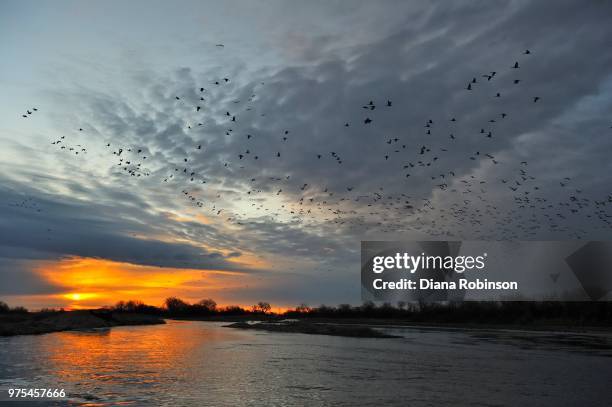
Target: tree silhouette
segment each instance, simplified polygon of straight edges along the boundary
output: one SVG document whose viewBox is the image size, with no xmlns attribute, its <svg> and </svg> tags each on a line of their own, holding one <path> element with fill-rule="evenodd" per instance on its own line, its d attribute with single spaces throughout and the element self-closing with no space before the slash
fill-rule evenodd
<svg viewBox="0 0 612 407">
<path fill-rule="evenodd" d="M 190 308 L 189 304 L 182 300 L 176 297 L 170 297 L 165 300 L 165 306 L 169 313 L 174 314 L 179 314 L 184 313 Z"/>
<path fill-rule="evenodd" d="M 208 298 L 209 299 L 203 299 L 199 301 L 196 305 L 204 310 L 212 313 L 216 311 L 217 307 L 217 303 L 212 299 Z"/>
<path fill-rule="evenodd" d="M 270 312 L 271 308 L 271 305 L 267 302 L 258 302 L 257 304 L 252 306 L 252 308 L 253 312 L 266 314 L 266 313 Z"/>
</svg>

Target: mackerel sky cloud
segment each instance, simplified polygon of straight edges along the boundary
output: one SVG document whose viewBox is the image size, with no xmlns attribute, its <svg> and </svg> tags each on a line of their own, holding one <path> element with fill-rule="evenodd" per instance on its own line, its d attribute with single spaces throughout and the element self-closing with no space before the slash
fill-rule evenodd
<svg viewBox="0 0 612 407">
<path fill-rule="evenodd" d="M 0 5 L 0 84 L 0 139 L 0 296 L 13 303 L 65 305 L 61 296 L 81 286 L 51 279 L 52 272 L 66 273 L 66 262 L 93 260 L 115 264 L 128 275 L 191 272 L 175 286 L 194 298 L 215 297 L 227 302 L 266 300 L 278 305 L 359 302 L 359 249 L 361 240 L 451 239 L 494 240 L 606 239 L 610 237 L 612 152 L 612 55 L 610 49 L 612 5 L 605 1 L 507 1 L 439 2 L 309 2 L 167 2 L 93 3 L 65 1 L 49 4 L 8 1 Z M 165 292 L 161 278 L 155 284 L 161 301 Z M 106 301 L 99 291 L 98 306 Z"/>
</svg>

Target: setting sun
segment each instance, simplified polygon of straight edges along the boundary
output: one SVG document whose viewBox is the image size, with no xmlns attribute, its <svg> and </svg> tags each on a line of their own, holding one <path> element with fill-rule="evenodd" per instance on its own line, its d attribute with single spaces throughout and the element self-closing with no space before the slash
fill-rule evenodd
<svg viewBox="0 0 612 407">
<path fill-rule="evenodd" d="M 98 295 L 91 293 L 69 293 L 64 295 L 65 298 L 70 300 L 77 301 L 85 300 L 94 298 Z"/>
<path fill-rule="evenodd" d="M 247 274 L 233 271 L 181 269 L 142 266 L 99 259 L 73 257 L 63 259 L 57 262 L 41 262 L 35 269 L 36 274 L 44 281 L 59 288 L 59 293 L 49 296 L 47 302 L 71 309 L 93 308 L 112 305 L 121 300 L 137 299 L 153 304 L 161 304 L 167 296 L 178 295 L 193 302 L 211 296 L 221 303 L 238 302 L 231 298 L 232 292 L 241 297 L 244 291 L 258 285 L 258 281 Z"/>
</svg>

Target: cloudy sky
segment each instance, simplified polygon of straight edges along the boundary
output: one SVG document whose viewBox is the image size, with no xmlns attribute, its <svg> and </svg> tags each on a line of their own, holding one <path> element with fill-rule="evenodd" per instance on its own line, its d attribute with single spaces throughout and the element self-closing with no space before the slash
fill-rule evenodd
<svg viewBox="0 0 612 407">
<path fill-rule="evenodd" d="M 172 294 L 190 300 L 212 297 L 222 304 L 249 304 L 264 299 L 279 307 L 360 302 L 359 241 L 405 239 L 545 239 L 610 239 L 612 215 L 612 47 L 612 4 L 605 1 L 345 1 L 84 2 L 78 1 L 41 2 L 5 1 L 0 5 L 0 139 L 0 299 L 13 305 L 78 307 L 111 304 L 120 299 L 140 299 L 156 305 Z"/>
</svg>

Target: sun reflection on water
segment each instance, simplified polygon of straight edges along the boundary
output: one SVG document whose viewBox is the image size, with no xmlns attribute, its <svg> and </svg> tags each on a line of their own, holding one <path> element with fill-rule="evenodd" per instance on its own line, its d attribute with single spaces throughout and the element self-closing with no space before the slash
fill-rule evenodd
<svg viewBox="0 0 612 407">
<path fill-rule="evenodd" d="M 107 405 L 95 402 L 97 399 L 106 400 L 111 399 L 115 401 L 111 405 L 117 405 L 122 402 L 119 393 L 111 389 L 133 385 L 142 398 L 146 398 L 148 391 L 167 384 L 169 378 L 174 381 L 182 381 L 192 374 L 185 366 L 192 366 L 194 358 L 198 359 L 203 343 L 213 341 L 225 341 L 236 337 L 236 332 L 231 330 L 199 331 L 191 329 L 182 335 L 183 327 L 191 327 L 188 323 L 170 321 L 168 327 L 119 327 L 81 332 L 61 332 L 48 336 L 51 340 L 40 343 L 41 348 L 36 351 L 45 354 L 45 367 L 51 376 L 65 385 L 68 391 L 79 398 L 90 399 L 85 405 Z M 93 382 L 102 384 L 98 389 L 82 389 L 84 382 Z M 134 401 L 124 400 L 128 405 Z"/>
</svg>

